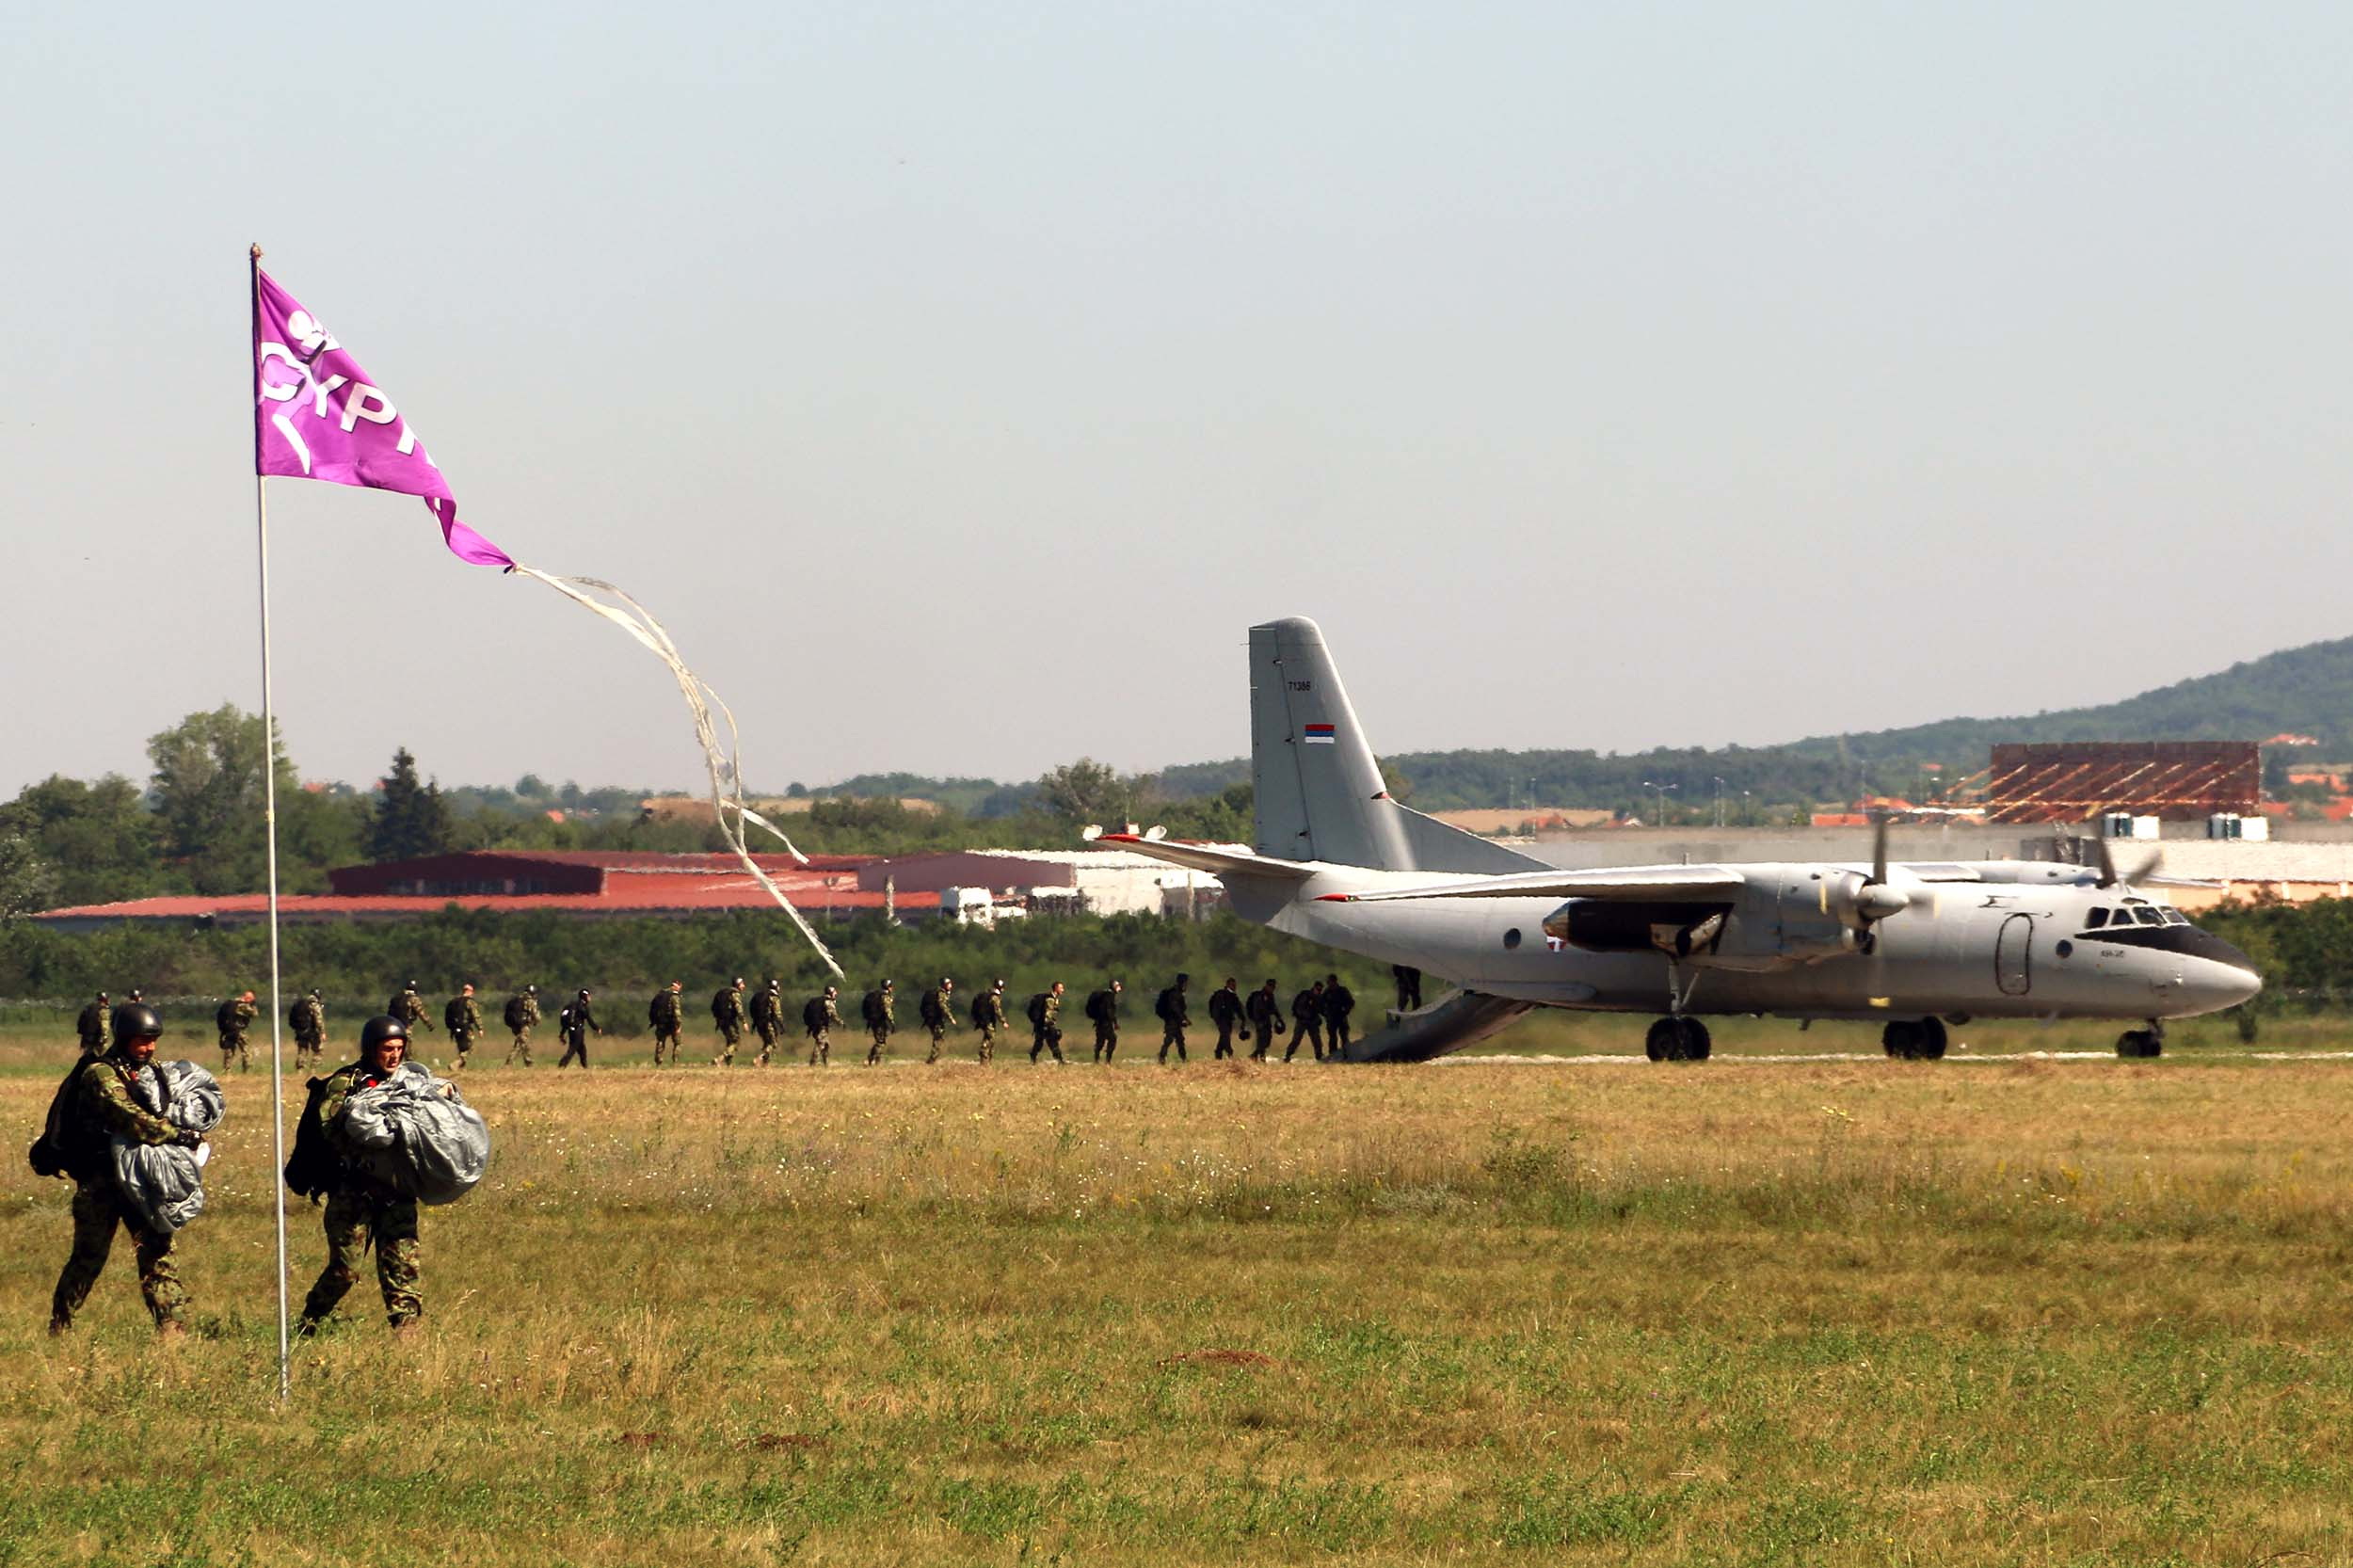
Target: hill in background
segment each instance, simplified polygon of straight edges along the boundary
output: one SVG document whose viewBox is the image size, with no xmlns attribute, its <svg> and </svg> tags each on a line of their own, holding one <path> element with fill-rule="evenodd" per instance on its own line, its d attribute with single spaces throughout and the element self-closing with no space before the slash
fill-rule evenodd
<svg viewBox="0 0 2353 1568">
<path fill-rule="evenodd" d="M 1385 758 L 1412 783 L 1411 803 L 1424 810 L 1529 805 L 1628 808 L 1649 815 L 1657 793 L 1645 780 L 1667 783 L 1670 811 L 1710 808 L 1721 777 L 1731 821 L 1771 803 L 1842 801 L 1878 792 L 1921 798 L 1982 771 L 1994 743 L 2116 740 L 2265 740 L 2281 732 L 2311 735 L 2319 743 L 2307 756 L 2336 760 L 2353 758 L 2353 637 L 2285 650 L 2103 706 L 1987 719 L 1960 718 L 1873 732 L 1815 737 L 1766 747 L 1664 748 L 1625 755 L 1569 749 L 1424 751 Z M 1154 776 L 1160 795 L 1181 800 L 1210 795 L 1249 778 L 1246 758 L 1171 766 Z M 985 780 L 937 781 L 887 775 L 894 792 L 937 797 L 952 791 L 979 804 L 1001 787 L 1000 804 L 1020 799 L 1021 786 L 998 787 Z"/>
</svg>

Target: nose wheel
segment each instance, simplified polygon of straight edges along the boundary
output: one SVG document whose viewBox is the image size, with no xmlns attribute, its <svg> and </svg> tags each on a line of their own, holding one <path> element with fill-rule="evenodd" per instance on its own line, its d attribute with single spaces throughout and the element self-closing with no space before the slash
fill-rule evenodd
<svg viewBox="0 0 2353 1568">
<path fill-rule="evenodd" d="M 1945 1025 L 1941 1018 L 1930 1017 L 1917 1020 L 1894 1020 L 1884 1026 L 1882 1036 L 1883 1051 L 1891 1058 L 1905 1060 L 1940 1060 L 1945 1055 L 1948 1040 Z"/>
<path fill-rule="evenodd" d="M 2152 1059 L 2161 1056 L 2163 1048 L 2163 1031 L 2161 1021 L 2153 1019 L 2146 1028 L 2126 1032 L 2119 1036 L 2116 1047 L 2117 1055 L 2121 1058 L 2135 1059 Z"/>
<path fill-rule="evenodd" d="M 1708 1031 L 1700 1019 L 1686 1016 L 1659 1017 L 1652 1023 L 1646 1036 L 1645 1052 L 1650 1061 L 1703 1061 L 1708 1058 L 1713 1045 Z"/>
</svg>

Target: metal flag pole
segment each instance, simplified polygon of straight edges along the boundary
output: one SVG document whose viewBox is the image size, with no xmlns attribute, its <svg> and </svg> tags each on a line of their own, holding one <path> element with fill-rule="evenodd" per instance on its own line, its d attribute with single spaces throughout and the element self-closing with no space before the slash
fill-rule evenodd
<svg viewBox="0 0 2353 1568">
<path fill-rule="evenodd" d="M 265 479 L 262 472 L 260 425 L 256 419 L 254 442 L 262 672 L 262 714 L 264 728 L 264 772 L 269 943 L 269 989 L 272 1044 L 271 1054 L 272 1188 L 275 1194 L 275 1248 L 278 1348 L 278 1397 L 282 1403 L 290 1395 L 290 1353 L 285 1188 L 278 1174 L 284 1169 L 282 1009 L 280 991 L 280 924 L 275 800 L 276 740 L 271 672 L 270 606 Z M 249 248 L 249 296 L 253 344 L 260 343 L 259 243 Z M 252 358 L 254 406 L 258 408 L 260 387 L 259 358 Z"/>
</svg>

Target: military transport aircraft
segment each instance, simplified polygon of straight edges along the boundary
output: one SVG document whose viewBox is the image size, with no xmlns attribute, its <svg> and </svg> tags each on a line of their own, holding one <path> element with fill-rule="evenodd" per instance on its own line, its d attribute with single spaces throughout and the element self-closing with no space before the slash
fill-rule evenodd
<svg viewBox="0 0 2353 1568">
<path fill-rule="evenodd" d="M 2102 843 L 2098 868 L 2040 861 L 1888 862 L 1883 821 L 1872 863 L 1702 864 L 1565 871 L 1447 825 L 1391 800 L 1315 622 L 1290 617 L 1250 629 L 1255 851 L 1108 833 L 1100 840 L 1219 875 L 1238 914 L 1273 928 L 1451 980 L 1460 989 L 1351 1048 L 1351 1059 L 1421 1059 L 1462 1048 L 1534 1006 L 1660 1015 L 1647 1034 L 1651 1059 L 1701 1060 L 1710 1052 L 1707 1015 L 1878 1021 L 1890 1056 L 1942 1057 L 1949 1025 L 1977 1017 L 2114 1018 L 2136 1022 L 2117 1042 L 2120 1055 L 2158 1055 L 2165 1020 L 2225 1009 L 2256 995 L 2262 983 L 2248 957 L 2118 874 Z"/>
</svg>

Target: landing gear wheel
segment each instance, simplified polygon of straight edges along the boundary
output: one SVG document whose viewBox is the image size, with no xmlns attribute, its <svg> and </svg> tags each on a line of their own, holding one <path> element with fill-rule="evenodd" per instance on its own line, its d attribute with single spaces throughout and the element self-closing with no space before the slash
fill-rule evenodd
<svg viewBox="0 0 2353 1568">
<path fill-rule="evenodd" d="M 1923 1053 L 1925 1032 L 1919 1023 L 1910 1020 L 1894 1020 L 1885 1025 L 1882 1033 L 1883 1050 L 1889 1057 L 1903 1060 L 1918 1060 Z"/>
<path fill-rule="evenodd" d="M 1712 1042 L 1709 1031 L 1700 1019 L 1687 1016 L 1676 1020 L 1680 1027 L 1683 1048 L 1682 1058 L 1689 1061 L 1704 1061 L 1709 1058 L 1712 1048 Z"/>
<path fill-rule="evenodd" d="M 1712 1044 L 1708 1030 L 1699 1019 L 1686 1016 L 1668 1016 L 1656 1019 L 1647 1031 L 1644 1052 L 1650 1061 L 1703 1061 L 1710 1055 Z"/>
<path fill-rule="evenodd" d="M 1948 1041 L 1946 1029 L 1942 1019 L 1931 1017 L 1922 1020 L 1918 1026 L 1921 1032 L 1921 1056 L 1928 1060 L 1941 1060 L 1945 1056 Z"/>
<path fill-rule="evenodd" d="M 2118 1057 L 2131 1059 L 2154 1059 L 2162 1054 L 2162 1037 L 2154 1030 L 2136 1030 L 2123 1032 L 2118 1039 L 2116 1048 Z"/>
</svg>

